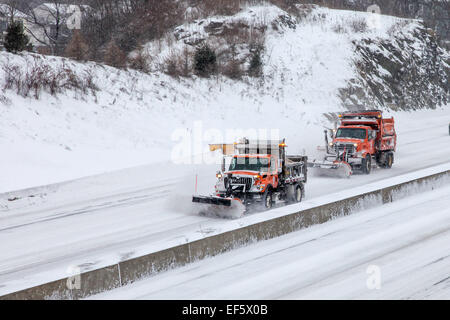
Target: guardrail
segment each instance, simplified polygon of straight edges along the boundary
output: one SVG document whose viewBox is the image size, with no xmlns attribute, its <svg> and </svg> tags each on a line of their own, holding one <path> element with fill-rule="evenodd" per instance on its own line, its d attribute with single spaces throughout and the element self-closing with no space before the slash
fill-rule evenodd
<svg viewBox="0 0 450 320">
<path fill-rule="evenodd" d="M 37 286 L 2 296 L 0 300 L 31 299 L 80 299 L 95 294 L 122 286 L 157 273 L 178 267 L 209 257 L 213 256 L 259 241 L 266 240 L 287 234 L 315 224 L 320 224 L 340 216 L 345 216 L 357 211 L 395 201 L 413 193 L 427 191 L 450 182 L 450 169 L 442 172 L 374 190 L 334 202 L 321 205 L 256 223 L 177 246 L 121 262 L 102 268 Z"/>
</svg>

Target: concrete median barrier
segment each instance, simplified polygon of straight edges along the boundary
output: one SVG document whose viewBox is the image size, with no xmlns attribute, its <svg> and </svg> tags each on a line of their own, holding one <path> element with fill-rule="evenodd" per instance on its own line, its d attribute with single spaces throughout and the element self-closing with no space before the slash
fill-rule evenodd
<svg viewBox="0 0 450 320">
<path fill-rule="evenodd" d="M 91 295 L 122 286 L 152 275 L 226 252 L 252 243 L 277 237 L 317 224 L 324 223 L 335 218 L 351 214 L 355 212 L 395 201 L 414 193 L 425 192 L 446 184 L 450 183 L 450 169 L 436 174 L 429 175 L 356 195 L 334 202 L 320 205 L 245 226 L 229 231 L 213 235 L 191 242 L 128 260 L 103 268 L 91 271 L 2 296 L 1 300 L 32 299 L 80 299 Z"/>
</svg>

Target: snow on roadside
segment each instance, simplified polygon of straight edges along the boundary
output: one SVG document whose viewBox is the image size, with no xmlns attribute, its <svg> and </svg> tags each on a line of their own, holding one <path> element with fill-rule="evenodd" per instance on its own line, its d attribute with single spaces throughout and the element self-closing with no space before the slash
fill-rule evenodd
<svg viewBox="0 0 450 320">
<path fill-rule="evenodd" d="M 407 199 L 366 210 L 303 230 L 241 248 L 137 281 L 131 284 L 92 296 L 87 299 L 281 299 L 418 299 L 449 298 L 448 280 L 449 220 L 445 210 L 450 203 L 450 186 L 423 193 Z M 374 287 L 379 279 L 379 287 Z"/>
</svg>

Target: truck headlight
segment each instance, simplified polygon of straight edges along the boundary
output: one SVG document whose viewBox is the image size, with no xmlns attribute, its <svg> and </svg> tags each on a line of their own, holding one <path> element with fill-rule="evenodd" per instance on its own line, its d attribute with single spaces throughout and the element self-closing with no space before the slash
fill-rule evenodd
<svg viewBox="0 0 450 320">
<path fill-rule="evenodd" d="M 251 187 L 251 191 L 256 191 L 258 192 L 264 190 L 265 186 L 265 184 L 260 184 L 262 185 L 254 185 Z"/>
</svg>

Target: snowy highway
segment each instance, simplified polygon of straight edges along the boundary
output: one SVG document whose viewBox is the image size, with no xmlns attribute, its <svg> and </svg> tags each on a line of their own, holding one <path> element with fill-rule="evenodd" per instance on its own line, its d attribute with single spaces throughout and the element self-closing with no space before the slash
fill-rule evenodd
<svg viewBox="0 0 450 320">
<path fill-rule="evenodd" d="M 192 234 L 208 235 L 212 231 L 220 230 L 224 220 L 199 216 L 192 208 L 190 201 L 193 190 L 193 178 L 197 172 L 201 183 L 199 192 L 211 193 L 216 167 L 212 166 L 202 168 L 164 164 L 141 167 L 17 193 L 17 199 L 2 199 L 0 211 L 0 295 L 8 293 L 68 276 L 73 267 L 86 271 L 151 252 L 168 244 L 186 243 Z M 399 144 L 394 166 L 391 170 L 375 169 L 371 176 L 357 175 L 345 180 L 316 177 L 311 177 L 306 187 L 307 200 L 415 171 L 449 162 L 450 156 L 450 139 L 448 135 L 448 111 L 440 111 L 420 120 L 411 115 L 405 115 L 405 121 L 398 126 Z M 427 210 L 428 218 L 421 222 L 431 225 L 429 230 L 424 230 L 423 239 L 429 239 L 443 249 L 450 243 L 448 233 L 438 233 L 448 220 L 448 204 L 435 212 Z M 405 251 L 422 246 L 425 254 L 430 254 L 430 259 L 438 259 L 427 246 L 432 246 L 429 241 L 405 247 Z M 351 247 L 345 249 L 361 263 L 365 263 L 374 257 L 369 249 L 367 256 L 358 256 Z M 407 222 L 423 220 L 422 215 L 418 213 Z M 408 210 L 399 209 L 397 217 L 407 214 Z M 278 297 L 289 296 L 283 287 Z M 400 247 L 410 242 L 394 242 Z M 295 288 L 293 293 L 307 297 Z M 220 291 L 222 297 L 226 297 L 226 291 Z M 360 225 L 353 230 L 362 230 Z M 354 218 L 362 223 L 367 221 Z M 435 200 L 425 200 L 432 204 Z M 399 219 L 391 222 L 401 223 Z M 345 265 L 347 269 L 353 264 Z"/>
<path fill-rule="evenodd" d="M 329 222 L 277 238 L 262 242 L 154 276 L 127 286 L 91 297 L 95 299 L 450 299 L 450 185 L 442 188 Z"/>
<path fill-rule="evenodd" d="M 450 298 L 450 100 L 448 87 L 450 52 L 442 39 L 441 4 L 420 12 L 396 5 L 402 14 L 380 10 L 361 10 L 364 0 L 348 1 L 338 9 L 326 4 L 306 4 L 294 1 L 222 1 L 216 5 L 195 1 L 161 1 L 158 11 L 171 13 L 158 15 L 152 6 L 135 7 L 132 0 L 111 8 L 105 0 L 72 12 L 76 6 L 48 7 L 45 1 L 28 1 L 34 5 L 16 7 L 16 1 L 0 1 L 0 28 L 4 35 L 0 49 L 0 299 L 81 299 L 101 292 L 93 299 L 199 299 L 418 298 Z M 231 178 L 245 196 L 258 190 L 270 206 L 269 191 L 277 196 L 270 211 L 244 213 L 244 206 L 237 201 L 222 211 L 192 201 L 216 194 L 217 177 Z M 238 170 L 227 176 L 218 174 L 225 151 L 238 149 L 241 139 L 276 142 L 283 157 L 258 154 L 260 164 L 250 167 L 227 167 L 256 173 L 244 178 Z M 368 165 L 367 152 L 385 164 L 383 169 L 372 160 L 372 171 L 366 166 L 348 178 L 320 176 L 310 163 L 323 162 L 329 139 L 325 136 L 334 130 L 336 134 L 331 145 L 345 157 L 353 153 Z M 22 30 L 2 21 L 13 21 L 15 17 L 36 16 L 46 21 L 30 23 Z M 45 29 L 66 21 L 60 39 L 50 39 Z M 51 21 L 44 16 L 56 10 L 61 21 Z M 305 180 L 303 198 L 295 184 Z M 293 189 L 299 203 L 288 205 Z M 101 28 L 110 20 L 111 27 Z"/>
</svg>

